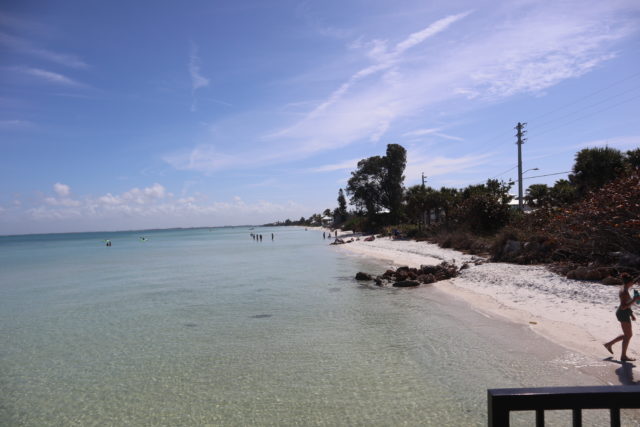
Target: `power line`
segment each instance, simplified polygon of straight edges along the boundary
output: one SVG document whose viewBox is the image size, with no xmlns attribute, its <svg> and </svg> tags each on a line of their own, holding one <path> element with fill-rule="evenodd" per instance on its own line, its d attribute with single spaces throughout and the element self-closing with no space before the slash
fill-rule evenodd
<svg viewBox="0 0 640 427">
<path fill-rule="evenodd" d="M 547 174 L 535 176 L 525 177 L 522 179 L 524 180 L 536 178 L 545 177 L 549 176 L 560 175 L 568 173 L 570 173 L 573 171 L 564 171 L 566 172 L 562 172 Z M 514 182 L 518 182 L 517 180 Z"/>
<path fill-rule="evenodd" d="M 561 110 L 567 107 L 575 104 L 585 99 L 587 99 L 612 87 L 636 77 L 640 76 L 640 72 L 636 72 L 624 78 L 614 82 L 604 87 L 590 93 L 555 109 L 542 114 L 535 117 L 530 120 L 536 120 Z"/>
<path fill-rule="evenodd" d="M 538 123 L 537 127 L 543 127 L 548 124 L 556 122 L 565 118 L 579 113 L 584 110 L 604 103 L 612 99 L 618 98 L 619 96 L 628 94 L 639 89 L 640 89 L 640 85 L 638 87 L 615 94 L 592 104 L 588 105 L 580 110 L 574 111 L 539 124 Z"/>
<path fill-rule="evenodd" d="M 543 131 L 539 133 L 533 133 L 537 136 L 543 135 L 552 131 L 563 127 L 567 125 L 575 122 L 592 116 L 601 112 L 606 111 L 613 108 L 618 106 L 632 101 L 636 99 L 640 98 L 640 95 L 638 95 L 620 102 L 584 115 L 563 123 L 563 124 Z"/>
<path fill-rule="evenodd" d="M 534 121 L 576 104 L 584 100 L 594 96 L 620 84 L 640 76 L 640 72 L 636 72 L 626 77 L 611 83 L 610 84 L 585 95 L 560 107 L 541 114 L 533 118 Z M 543 131 L 543 134 L 591 116 L 631 101 L 638 97 L 633 97 L 633 98 L 611 105 L 603 109 L 598 110 L 576 118 L 560 125 Z M 504 135 L 505 137 L 504 142 L 500 142 L 484 150 L 475 153 L 487 154 L 489 151 L 509 142 L 503 132 L 502 132 L 492 137 L 484 140 L 478 144 L 484 146 Z M 606 101 L 619 96 L 619 94 L 617 94 L 597 102 L 572 113 L 567 114 L 570 116 L 591 107 L 601 104 Z M 542 123 L 547 124 L 555 121 L 558 119 L 555 119 Z M 638 89 L 637 87 L 632 90 Z"/>
<path fill-rule="evenodd" d="M 494 179 L 518 167 L 518 165 L 515 165 L 509 169 L 496 175 L 489 179 Z"/>
</svg>

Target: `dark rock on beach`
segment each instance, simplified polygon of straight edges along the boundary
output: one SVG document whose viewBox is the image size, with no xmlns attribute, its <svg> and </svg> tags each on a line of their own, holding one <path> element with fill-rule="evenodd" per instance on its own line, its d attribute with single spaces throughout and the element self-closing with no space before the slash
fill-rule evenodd
<svg viewBox="0 0 640 427">
<path fill-rule="evenodd" d="M 370 274 L 362 272 L 358 272 L 356 275 L 356 280 L 370 281 L 374 279 L 373 278 Z"/>
<path fill-rule="evenodd" d="M 602 280 L 602 282 L 604 285 L 615 286 L 622 285 L 622 281 L 619 279 L 615 277 L 609 276 Z"/>
<path fill-rule="evenodd" d="M 404 281 L 400 281 L 393 283 L 392 287 L 412 287 L 419 286 L 420 284 L 420 282 L 411 280 L 402 280 Z"/>
<path fill-rule="evenodd" d="M 360 272 L 356 274 L 356 280 L 373 280 L 377 286 L 384 286 L 391 285 L 394 287 L 414 287 L 423 284 L 428 284 L 456 277 L 462 268 L 458 269 L 457 265 L 444 262 L 438 265 L 422 265 L 419 269 L 406 267 L 407 266 L 399 267 L 395 270 L 388 270 L 380 276 L 374 278 L 370 275 L 366 273 Z M 471 266 L 467 265 L 463 268 L 468 268 Z"/>
</svg>

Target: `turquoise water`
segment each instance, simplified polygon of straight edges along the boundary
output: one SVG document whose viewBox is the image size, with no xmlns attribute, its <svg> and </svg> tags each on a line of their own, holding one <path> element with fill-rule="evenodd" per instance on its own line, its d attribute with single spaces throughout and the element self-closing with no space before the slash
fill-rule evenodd
<svg viewBox="0 0 640 427">
<path fill-rule="evenodd" d="M 230 228 L 0 237 L 0 424 L 33 426 L 114 425 L 409 425 L 458 426 L 486 424 L 486 388 L 499 387 L 598 384 L 596 380 L 564 363 L 566 354 L 523 328 L 494 321 L 438 294 L 435 289 L 381 289 L 360 285 L 352 279 L 357 271 L 383 272 L 384 264 L 349 255 L 323 240 L 321 232 L 289 227 L 266 228 Z M 251 240 L 250 232 L 263 234 L 263 242 Z M 528 425 L 532 419 L 524 416 L 517 419 Z M 114 245 L 106 248 L 103 239 L 110 239 Z"/>
</svg>

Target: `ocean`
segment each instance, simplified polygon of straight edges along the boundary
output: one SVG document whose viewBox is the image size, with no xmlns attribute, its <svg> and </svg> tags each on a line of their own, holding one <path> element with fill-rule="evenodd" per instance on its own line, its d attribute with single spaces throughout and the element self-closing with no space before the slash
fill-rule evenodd
<svg viewBox="0 0 640 427">
<path fill-rule="evenodd" d="M 385 263 L 348 254 L 323 239 L 321 231 L 294 227 L 233 227 L 145 231 L 57 234 L 0 237 L 0 425 L 19 426 L 230 425 L 293 425 L 304 426 L 371 425 L 486 426 L 486 388 L 602 384 L 576 366 L 579 357 L 538 337 L 524 327 L 489 318 L 425 285 L 418 289 L 385 289 L 356 282 L 353 277 L 358 270 L 381 274 L 387 267 Z M 513 416 L 514 424 L 532 425 L 533 414 Z M 570 414 L 549 415 L 547 420 L 570 424 Z M 252 240 L 250 233 L 262 234 L 263 241 Z M 587 419 L 601 420 L 597 414 Z"/>
</svg>

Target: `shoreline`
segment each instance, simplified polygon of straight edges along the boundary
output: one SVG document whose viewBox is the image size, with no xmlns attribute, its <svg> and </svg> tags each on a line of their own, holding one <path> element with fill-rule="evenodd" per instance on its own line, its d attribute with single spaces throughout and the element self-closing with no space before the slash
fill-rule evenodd
<svg viewBox="0 0 640 427">
<path fill-rule="evenodd" d="M 369 242 L 361 240 L 337 246 L 341 250 L 351 254 L 388 262 L 390 267 L 405 266 L 418 267 L 422 264 L 437 264 L 443 261 L 454 262 L 459 266 L 468 262 L 470 267 L 461 271 L 458 277 L 429 285 L 453 298 L 464 300 L 472 309 L 490 317 L 495 317 L 526 326 L 537 334 L 558 345 L 581 354 L 600 363 L 611 356 L 603 347 L 603 343 L 620 334 L 622 329 L 614 314 L 618 304 L 617 287 L 607 286 L 597 283 L 567 279 L 550 271 L 544 266 L 537 265 L 533 266 L 486 262 L 479 265 L 474 265 L 481 257 L 464 254 L 454 250 L 441 248 L 433 243 L 391 239 L 386 236 Z M 628 353 L 634 358 L 637 354 L 637 342 L 632 339 Z M 613 359 L 618 360 L 621 348 L 619 344 L 614 347 Z M 342 237 L 348 238 L 352 235 L 342 232 Z"/>
</svg>

